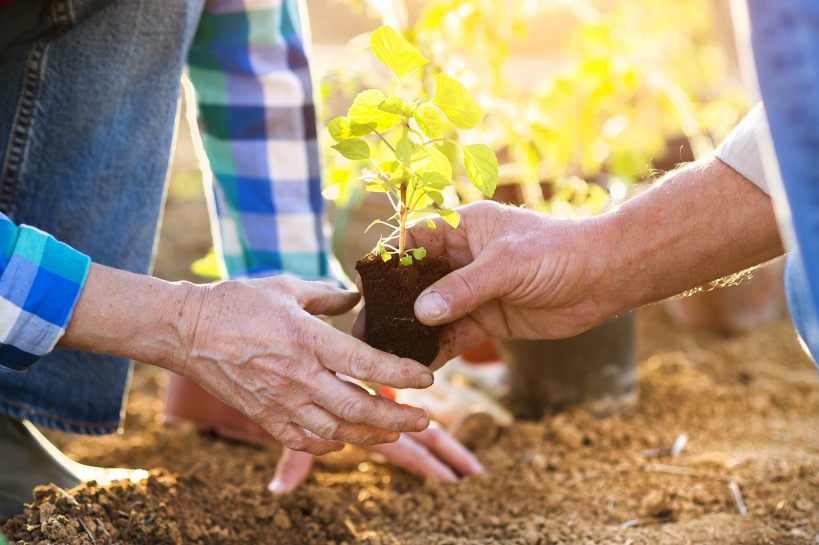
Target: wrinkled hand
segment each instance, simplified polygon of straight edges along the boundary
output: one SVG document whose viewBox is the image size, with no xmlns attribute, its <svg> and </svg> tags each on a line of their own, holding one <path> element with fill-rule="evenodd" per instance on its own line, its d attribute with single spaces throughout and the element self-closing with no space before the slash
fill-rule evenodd
<svg viewBox="0 0 819 545">
<path fill-rule="evenodd" d="M 425 247 L 429 255 L 448 257 L 454 271 L 424 291 L 415 303 L 416 318 L 428 325 L 449 324 L 441 331 L 441 352 L 431 366 L 434 370 L 462 351 L 491 337 L 508 338 L 562 338 L 578 334 L 605 320 L 589 288 L 593 283 L 591 262 L 599 252 L 584 246 L 595 223 L 588 220 L 561 219 L 487 201 L 458 208 L 461 218 L 459 228 L 453 229 L 440 219 L 436 219 L 436 229 L 431 231 L 423 221 L 407 231 L 407 247 Z M 363 329 L 363 313 L 358 318 L 353 330 L 359 338 Z"/>
<path fill-rule="evenodd" d="M 422 431 L 429 425 L 425 411 L 372 395 L 365 389 L 336 377 L 336 371 L 358 379 L 401 388 L 425 388 L 433 382 L 431 372 L 419 363 L 380 352 L 337 330 L 314 315 L 335 315 L 351 310 L 360 296 L 320 282 L 306 282 L 280 276 L 246 281 L 230 281 L 208 287 L 190 286 L 198 303 L 193 314 L 180 318 L 190 329 L 177 372 L 195 380 L 214 395 L 241 411 L 265 428 L 273 437 L 289 448 L 319 454 L 341 449 L 345 442 L 366 445 L 396 441 L 400 432 Z"/>
<path fill-rule="evenodd" d="M 371 455 L 383 457 L 389 462 L 423 478 L 432 477 L 441 482 L 455 482 L 459 475 L 465 476 L 483 472 L 484 468 L 473 454 L 444 430 L 435 425 L 421 432 L 402 434 L 396 443 L 375 445 L 363 448 Z M 307 453 L 284 449 L 277 465 L 275 476 L 268 487 L 271 492 L 279 494 L 293 491 L 307 479 L 312 468 L 315 458 Z"/>
</svg>

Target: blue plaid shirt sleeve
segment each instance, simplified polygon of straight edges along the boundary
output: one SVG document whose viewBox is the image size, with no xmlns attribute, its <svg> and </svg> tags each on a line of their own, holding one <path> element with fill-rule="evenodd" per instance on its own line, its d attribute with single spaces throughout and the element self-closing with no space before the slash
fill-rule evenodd
<svg viewBox="0 0 819 545">
<path fill-rule="evenodd" d="M 0 369 L 19 371 L 24 371 L 44 355 L 51 351 L 64 333 L 83 288 L 90 266 L 90 258 L 37 229 L 29 226 L 17 226 L 7 217 L 0 212 Z"/>
<path fill-rule="evenodd" d="M 228 275 L 234 278 L 285 273 L 307 279 L 331 279 L 328 244 L 324 231 L 319 156 L 316 134 L 316 117 L 310 71 L 303 43 L 298 0 L 210 0 L 206 6 L 188 58 L 188 73 L 196 91 L 204 146 L 213 178 L 213 198 L 217 220 L 216 247 Z"/>
</svg>

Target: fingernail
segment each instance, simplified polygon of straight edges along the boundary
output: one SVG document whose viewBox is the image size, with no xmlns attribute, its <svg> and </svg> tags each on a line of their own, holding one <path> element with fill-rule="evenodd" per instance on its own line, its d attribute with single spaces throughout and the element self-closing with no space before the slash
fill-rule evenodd
<svg viewBox="0 0 819 545">
<path fill-rule="evenodd" d="M 283 494 L 287 492 L 287 487 L 285 483 L 280 480 L 281 479 L 276 478 L 269 484 L 268 489 L 271 492 L 275 494 Z"/>
<path fill-rule="evenodd" d="M 437 319 L 444 315 L 448 310 L 448 305 L 446 301 L 440 293 L 433 291 L 423 295 L 417 300 L 416 305 L 419 312 L 432 319 Z"/>
<path fill-rule="evenodd" d="M 477 461 L 474 461 L 474 462 L 470 464 L 470 469 L 469 467 L 470 474 L 476 474 L 485 472 L 485 467 Z"/>
<path fill-rule="evenodd" d="M 420 389 L 426 388 L 432 385 L 434 381 L 433 373 L 425 373 L 419 377 L 417 384 L 417 388 L 422 388 Z"/>
<path fill-rule="evenodd" d="M 429 419 L 427 415 L 426 414 L 421 417 L 417 421 L 415 429 L 418 431 L 422 431 L 426 429 L 429 425 Z"/>
</svg>

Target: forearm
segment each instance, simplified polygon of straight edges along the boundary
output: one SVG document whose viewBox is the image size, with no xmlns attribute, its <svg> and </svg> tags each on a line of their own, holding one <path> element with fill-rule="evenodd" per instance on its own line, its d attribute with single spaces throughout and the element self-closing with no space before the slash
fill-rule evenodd
<svg viewBox="0 0 819 545">
<path fill-rule="evenodd" d="M 92 264 L 86 283 L 65 333 L 59 342 L 59 346 L 77 350 L 103 353 L 126 357 L 174 370 L 185 358 L 184 351 L 192 334 L 191 327 L 195 326 L 187 316 L 194 315 L 201 302 L 201 295 L 194 285 L 183 283 L 172 283 L 146 276 Z"/>
<path fill-rule="evenodd" d="M 596 255 L 596 298 L 604 315 L 610 316 L 666 298 L 775 258 L 783 253 L 770 197 L 753 184 L 719 160 L 712 157 L 669 174 L 655 186 L 627 202 L 619 208 L 596 219 L 601 249 Z"/>
</svg>

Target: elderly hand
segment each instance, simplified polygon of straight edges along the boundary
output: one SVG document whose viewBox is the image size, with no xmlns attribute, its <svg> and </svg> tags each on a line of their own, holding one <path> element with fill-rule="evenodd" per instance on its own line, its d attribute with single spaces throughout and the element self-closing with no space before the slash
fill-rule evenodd
<svg viewBox="0 0 819 545">
<path fill-rule="evenodd" d="M 586 235 L 593 227 L 593 222 L 557 218 L 487 201 L 458 208 L 461 218 L 459 228 L 453 229 L 440 219 L 436 219 L 436 230 L 430 230 L 423 221 L 407 231 L 407 247 L 425 247 L 428 254 L 448 257 L 454 271 L 424 291 L 416 302 L 415 311 L 417 318 L 428 325 L 448 324 L 441 332 L 441 351 L 432 366 L 434 370 L 462 351 L 491 337 L 510 338 L 560 338 L 578 334 L 605 319 L 588 289 L 594 249 L 585 247 Z M 363 313 L 358 319 L 353 331 L 359 337 L 363 329 Z"/>
<path fill-rule="evenodd" d="M 93 264 L 82 295 L 61 344 L 69 348 L 115 354 L 158 365 L 193 379 L 214 395 L 249 416 L 286 447 L 318 454 L 341 449 L 345 442 L 368 445 L 399 440 L 399 432 L 423 431 L 430 423 L 425 411 L 381 398 L 336 376 L 336 371 L 361 380 L 402 388 L 425 388 L 434 382 L 431 372 L 421 364 L 377 351 L 360 341 L 338 331 L 314 315 L 335 315 L 352 309 L 360 296 L 320 282 L 306 282 L 283 276 L 245 281 L 230 281 L 212 285 L 174 284 Z"/>
<path fill-rule="evenodd" d="M 397 442 L 363 447 L 372 457 L 382 457 L 391 463 L 423 478 L 431 477 L 441 482 L 455 482 L 459 475 L 465 476 L 483 472 L 484 468 L 473 454 L 444 430 L 435 425 L 421 432 L 402 434 Z M 315 458 L 307 453 L 284 449 L 277 465 L 275 476 L 268 487 L 271 492 L 278 494 L 290 492 L 299 487 L 308 477 L 313 465 Z"/>
</svg>

